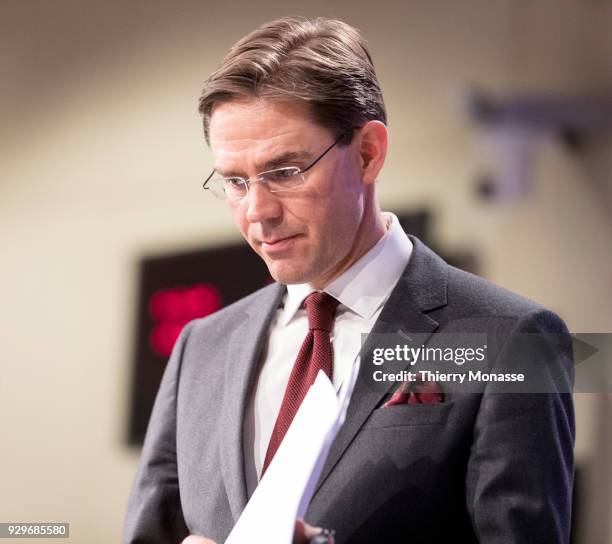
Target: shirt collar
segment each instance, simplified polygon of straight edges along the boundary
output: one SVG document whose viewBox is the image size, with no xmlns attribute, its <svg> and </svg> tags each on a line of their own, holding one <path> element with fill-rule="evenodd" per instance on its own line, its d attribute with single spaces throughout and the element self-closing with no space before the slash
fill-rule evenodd
<svg viewBox="0 0 612 544">
<path fill-rule="evenodd" d="M 387 223 L 387 231 L 375 245 L 323 290 L 339 301 L 344 306 L 361 317 L 368 320 L 384 304 L 408 263 L 412 250 L 412 243 L 403 230 L 396 215 L 383 211 L 383 217 Z M 296 314 L 306 296 L 316 290 L 308 284 L 292 284 L 287 286 L 287 293 L 280 321 L 281 326 L 286 326 Z"/>
</svg>

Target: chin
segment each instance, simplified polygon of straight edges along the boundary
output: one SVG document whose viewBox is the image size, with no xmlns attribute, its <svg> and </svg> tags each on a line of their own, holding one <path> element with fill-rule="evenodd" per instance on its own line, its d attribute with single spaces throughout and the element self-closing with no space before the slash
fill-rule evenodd
<svg viewBox="0 0 612 544">
<path fill-rule="evenodd" d="M 267 262 L 269 273 L 276 282 L 287 285 L 292 284 L 308 283 L 310 275 L 306 273 L 304 267 L 286 266 L 279 265 L 279 263 L 275 263 L 269 264 Z"/>
</svg>

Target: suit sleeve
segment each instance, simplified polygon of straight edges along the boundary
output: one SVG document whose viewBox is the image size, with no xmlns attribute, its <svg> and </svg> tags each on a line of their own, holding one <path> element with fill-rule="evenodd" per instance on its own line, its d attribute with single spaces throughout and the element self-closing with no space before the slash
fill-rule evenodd
<svg viewBox="0 0 612 544">
<path fill-rule="evenodd" d="M 124 526 L 122 544 L 179 544 L 189 533 L 183 515 L 179 492 L 176 451 L 176 430 L 177 392 L 181 361 L 191 326 L 187 324 L 176 343 L 164 373 L 156 398 L 149 423 L 137 472 L 130 496 Z"/>
<path fill-rule="evenodd" d="M 466 496 L 469 513 L 479 542 L 501 544 L 533 542 L 540 544 L 569 542 L 573 477 L 573 450 L 575 431 L 572 392 L 574 375 L 570 336 L 563 322 L 554 313 L 538 309 L 520 321 L 507 338 L 500 350 L 494 366 L 506 368 L 526 367 L 525 384 L 528 389 L 524 392 L 510 392 L 500 383 L 487 383 L 476 420 L 467 474 Z"/>
</svg>

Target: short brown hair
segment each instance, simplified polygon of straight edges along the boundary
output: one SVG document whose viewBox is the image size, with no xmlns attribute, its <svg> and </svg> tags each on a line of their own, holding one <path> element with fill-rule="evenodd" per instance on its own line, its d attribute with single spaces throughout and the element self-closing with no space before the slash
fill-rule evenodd
<svg viewBox="0 0 612 544">
<path fill-rule="evenodd" d="M 231 48 L 218 69 L 206 79 L 199 101 L 199 111 L 203 117 L 205 138 L 208 145 L 210 117 L 215 104 L 243 97 L 253 97 L 276 100 L 303 100 L 307 102 L 314 121 L 332 132 L 336 138 L 346 135 L 340 143 L 346 144 L 351 141 L 354 128 L 362 125 L 369 120 L 378 120 L 386 124 L 387 118 L 382 94 L 366 42 L 357 29 L 339 20 L 320 18 L 311 20 L 299 17 L 285 17 L 265 24 L 241 39 Z"/>
</svg>

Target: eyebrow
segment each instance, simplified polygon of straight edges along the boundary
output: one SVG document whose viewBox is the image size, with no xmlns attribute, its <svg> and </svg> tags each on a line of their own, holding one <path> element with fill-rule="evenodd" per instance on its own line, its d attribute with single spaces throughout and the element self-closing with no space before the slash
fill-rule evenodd
<svg viewBox="0 0 612 544">
<path fill-rule="evenodd" d="M 277 168 L 287 166 L 293 162 L 298 162 L 307 160 L 311 157 L 311 153 L 304 151 L 296 152 L 298 151 L 290 151 L 284 153 L 265 162 L 257 168 L 257 173 L 265 172 Z M 215 171 L 224 177 L 233 177 L 231 176 L 248 177 L 243 172 L 230 170 L 226 171 L 220 168 L 215 167 Z"/>
</svg>

